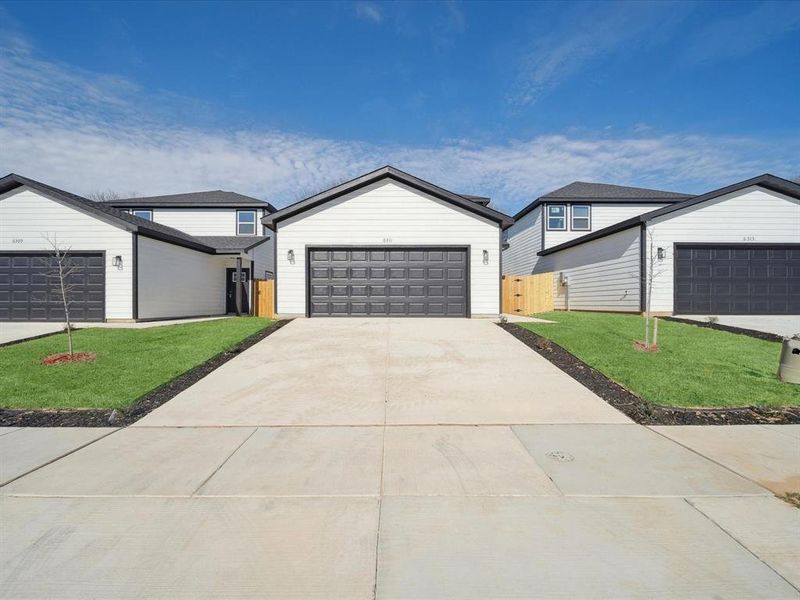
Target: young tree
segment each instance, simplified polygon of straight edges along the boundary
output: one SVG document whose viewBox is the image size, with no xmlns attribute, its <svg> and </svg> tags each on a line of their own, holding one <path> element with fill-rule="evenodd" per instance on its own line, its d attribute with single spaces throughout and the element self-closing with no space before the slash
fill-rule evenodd
<svg viewBox="0 0 800 600">
<path fill-rule="evenodd" d="M 71 278 L 78 270 L 69 253 L 71 248 L 62 246 L 58 241 L 56 236 L 50 237 L 45 235 L 45 238 L 53 250 L 47 259 L 48 273 L 48 285 L 50 289 L 50 280 L 56 280 L 55 289 L 63 305 L 65 317 L 65 322 L 68 341 L 68 352 L 70 357 L 74 356 L 74 351 L 71 322 L 69 309 L 72 302 L 72 297 L 76 287 Z"/>
<path fill-rule="evenodd" d="M 653 322 L 654 338 L 657 334 L 657 320 L 654 321 L 651 317 L 651 307 L 653 286 L 656 279 L 662 274 L 664 270 L 657 255 L 653 231 L 649 229 L 647 231 L 647 249 L 646 272 L 642 277 L 642 283 L 645 287 L 646 292 L 645 305 L 645 336 L 644 343 L 647 350 L 651 349 L 651 322 Z M 654 339 L 652 343 L 656 344 L 658 340 Z"/>
</svg>

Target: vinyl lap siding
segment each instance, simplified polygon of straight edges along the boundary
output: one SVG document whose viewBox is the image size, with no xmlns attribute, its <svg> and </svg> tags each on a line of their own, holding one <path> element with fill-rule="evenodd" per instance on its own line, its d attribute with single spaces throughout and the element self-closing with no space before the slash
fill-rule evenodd
<svg viewBox="0 0 800 600">
<path fill-rule="evenodd" d="M 800 242 L 800 201 L 762 188 L 752 187 L 665 216 L 648 224 L 648 231 L 653 233 L 653 248 L 663 247 L 666 253 L 665 259 L 657 262 L 660 273 L 653 282 L 651 310 L 658 312 L 672 312 L 673 306 L 674 243 L 776 244 Z M 649 255 L 650 245 L 649 239 L 646 244 Z"/>
<path fill-rule="evenodd" d="M 540 258 L 538 269 L 542 272 L 556 272 L 554 301 L 556 309 L 638 312 L 640 308 L 640 227 L 632 228 Z M 557 283 L 560 271 L 564 273 L 569 283 L 567 289 Z"/>
<path fill-rule="evenodd" d="M 597 231 L 635 216 L 656 210 L 667 204 L 645 204 L 623 203 L 616 204 L 596 203 L 591 205 L 591 231 L 545 231 L 544 248 L 548 248 L 576 239 L 593 231 Z M 569 227 L 569 217 L 566 225 Z"/>
<path fill-rule="evenodd" d="M 495 315 L 499 313 L 499 275 L 500 229 L 496 224 L 396 182 L 379 182 L 278 224 L 277 240 L 278 312 L 287 315 L 306 314 L 306 278 L 305 250 L 306 246 L 349 245 L 404 246 L 449 245 L 471 246 L 471 311 L 473 315 Z M 287 255 L 289 248 L 294 251 L 295 261 L 290 265 Z M 483 250 L 488 250 L 488 265 L 483 264 Z"/>
<path fill-rule="evenodd" d="M 274 244 L 272 239 L 270 239 L 249 251 L 248 254 L 253 262 L 253 276 L 256 280 L 265 278 L 265 271 L 270 271 L 270 277 L 274 277 Z"/>
<path fill-rule="evenodd" d="M 190 235 L 209 236 L 236 236 L 236 209 L 218 209 L 184 208 L 175 209 L 169 208 L 153 208 L 153 221 L 184 231 Z M 263 215 L 263 211 L 258 208 L 256 216 L 258 221 Z M 257 233 L 261 232 L 260 221 L 257 225 Z"/>
<path fill-rule="evenodd" d="M 139 284 L 139 319 L 172 318 L 224 314 L 225 310 L 225 282 L 224 257 L 204 253 L 145 237 L 140 235 L 138 240 Z"/>
<path fill-rule="evenodd" d="M 507 241 L 510 247 L 503 251 L 503 274 L 514 275 L 525 275 L 534 273 L 539 257 L 537 253 L 542 250 L 542 211 L 540 206 L 524 216 L 507 229 Z"/>
<path fill-rule="evenodd" d="M 132 233 L 55 201 L 29 189 L 23 187 L 0 196 L 0 251 L 26 252 L 53 250 L 45 236 L 56 238 L 59 244 L 74 251 L 105 251 L 105 274 L 106 284 L 105 319 L 132 319 L 132 272 L 133 266 Z M 122 269 L 112 266 L 113 256 L 122 256 Z"/>
</svg>

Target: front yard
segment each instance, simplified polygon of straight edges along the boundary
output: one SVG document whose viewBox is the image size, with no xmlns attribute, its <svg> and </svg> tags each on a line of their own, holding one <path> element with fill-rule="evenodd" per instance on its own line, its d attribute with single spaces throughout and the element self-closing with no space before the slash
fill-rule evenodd
<svg viewBox="0 0 800 600">
<path fill-rule="evenodd" d="M 776 377 L 781 344 L 665 320 L 659 320 L 659 353 L 647 353 L 634 350 L 632 341 L 644 339 L 643 317 L 635 315 L 600 313 L 554 312 L 534 316 L 558 322 L 554 324 L 525 322 L 519 325 L 551 340 L 608 377 L 646 400 L 662 405 L 680 407 L 730 407 L 754 405 L 769 407 L 800 406 L 800 386 L 781 382 Z"/>
<path fill-rule="evenodd" d="M 62 334 L 0 348 L 0 408 L 28 409 L 125 408 L 142 396 L 263 329 L 271 323 L 268 318 L 243 317 L 139 329 L 113 329 L 91 328 L 74 331 L 75 351 L 96 352 L 96 362 L 45 366 L 40 363 L 45 356 L 66 351 L 67 347 L 66 335 Z"/>
</svg>

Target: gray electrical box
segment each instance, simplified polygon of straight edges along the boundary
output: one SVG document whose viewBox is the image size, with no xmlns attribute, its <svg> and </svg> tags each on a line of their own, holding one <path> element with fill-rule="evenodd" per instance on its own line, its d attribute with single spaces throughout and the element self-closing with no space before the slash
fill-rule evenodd
<svg viewBox="0 0 800 600">
<path fill-rule="evenodd" d="M 783 341 L 778 374 L 779 378 L 783 381 L 796 384 L 800 384 L 800 334 L 797 334 L 791 338 L 788 338 Z"/>
</svg>

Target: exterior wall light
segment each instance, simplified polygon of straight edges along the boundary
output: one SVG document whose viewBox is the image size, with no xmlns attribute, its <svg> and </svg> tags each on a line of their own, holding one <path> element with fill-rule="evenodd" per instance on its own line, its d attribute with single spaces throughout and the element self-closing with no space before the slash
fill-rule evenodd
<svg viewBox="0 0 800 600">
<path fill-rule="evenodd" d="M 484 265 L 488 265 L 489 263 L 489 254 L 488 250 L 483 250 L 482 257 L 483 255 L 483 263 Z"/>
<path fill-rule="evenodd" d="M 665 249 L 662 247 L 658 247 L 657 250 L 657 256 L 658 260 L 664 260 L 666 253 Z"/>
<path fill-rule="evenodd" d="M 294 251 L 293 249 L 289 249 L 287 253 L 287 259 L 289 263 L 294 264 L 295 260 L 295 256 Z"/>
<path fill-rule="evenodd" d="M 118 270 L 122 270 L 123 266 L 123 259 L 121 255 L 117 255 L 113 257 L 112 261 L 112 265 L 118 269 Z"/>
</svg>

